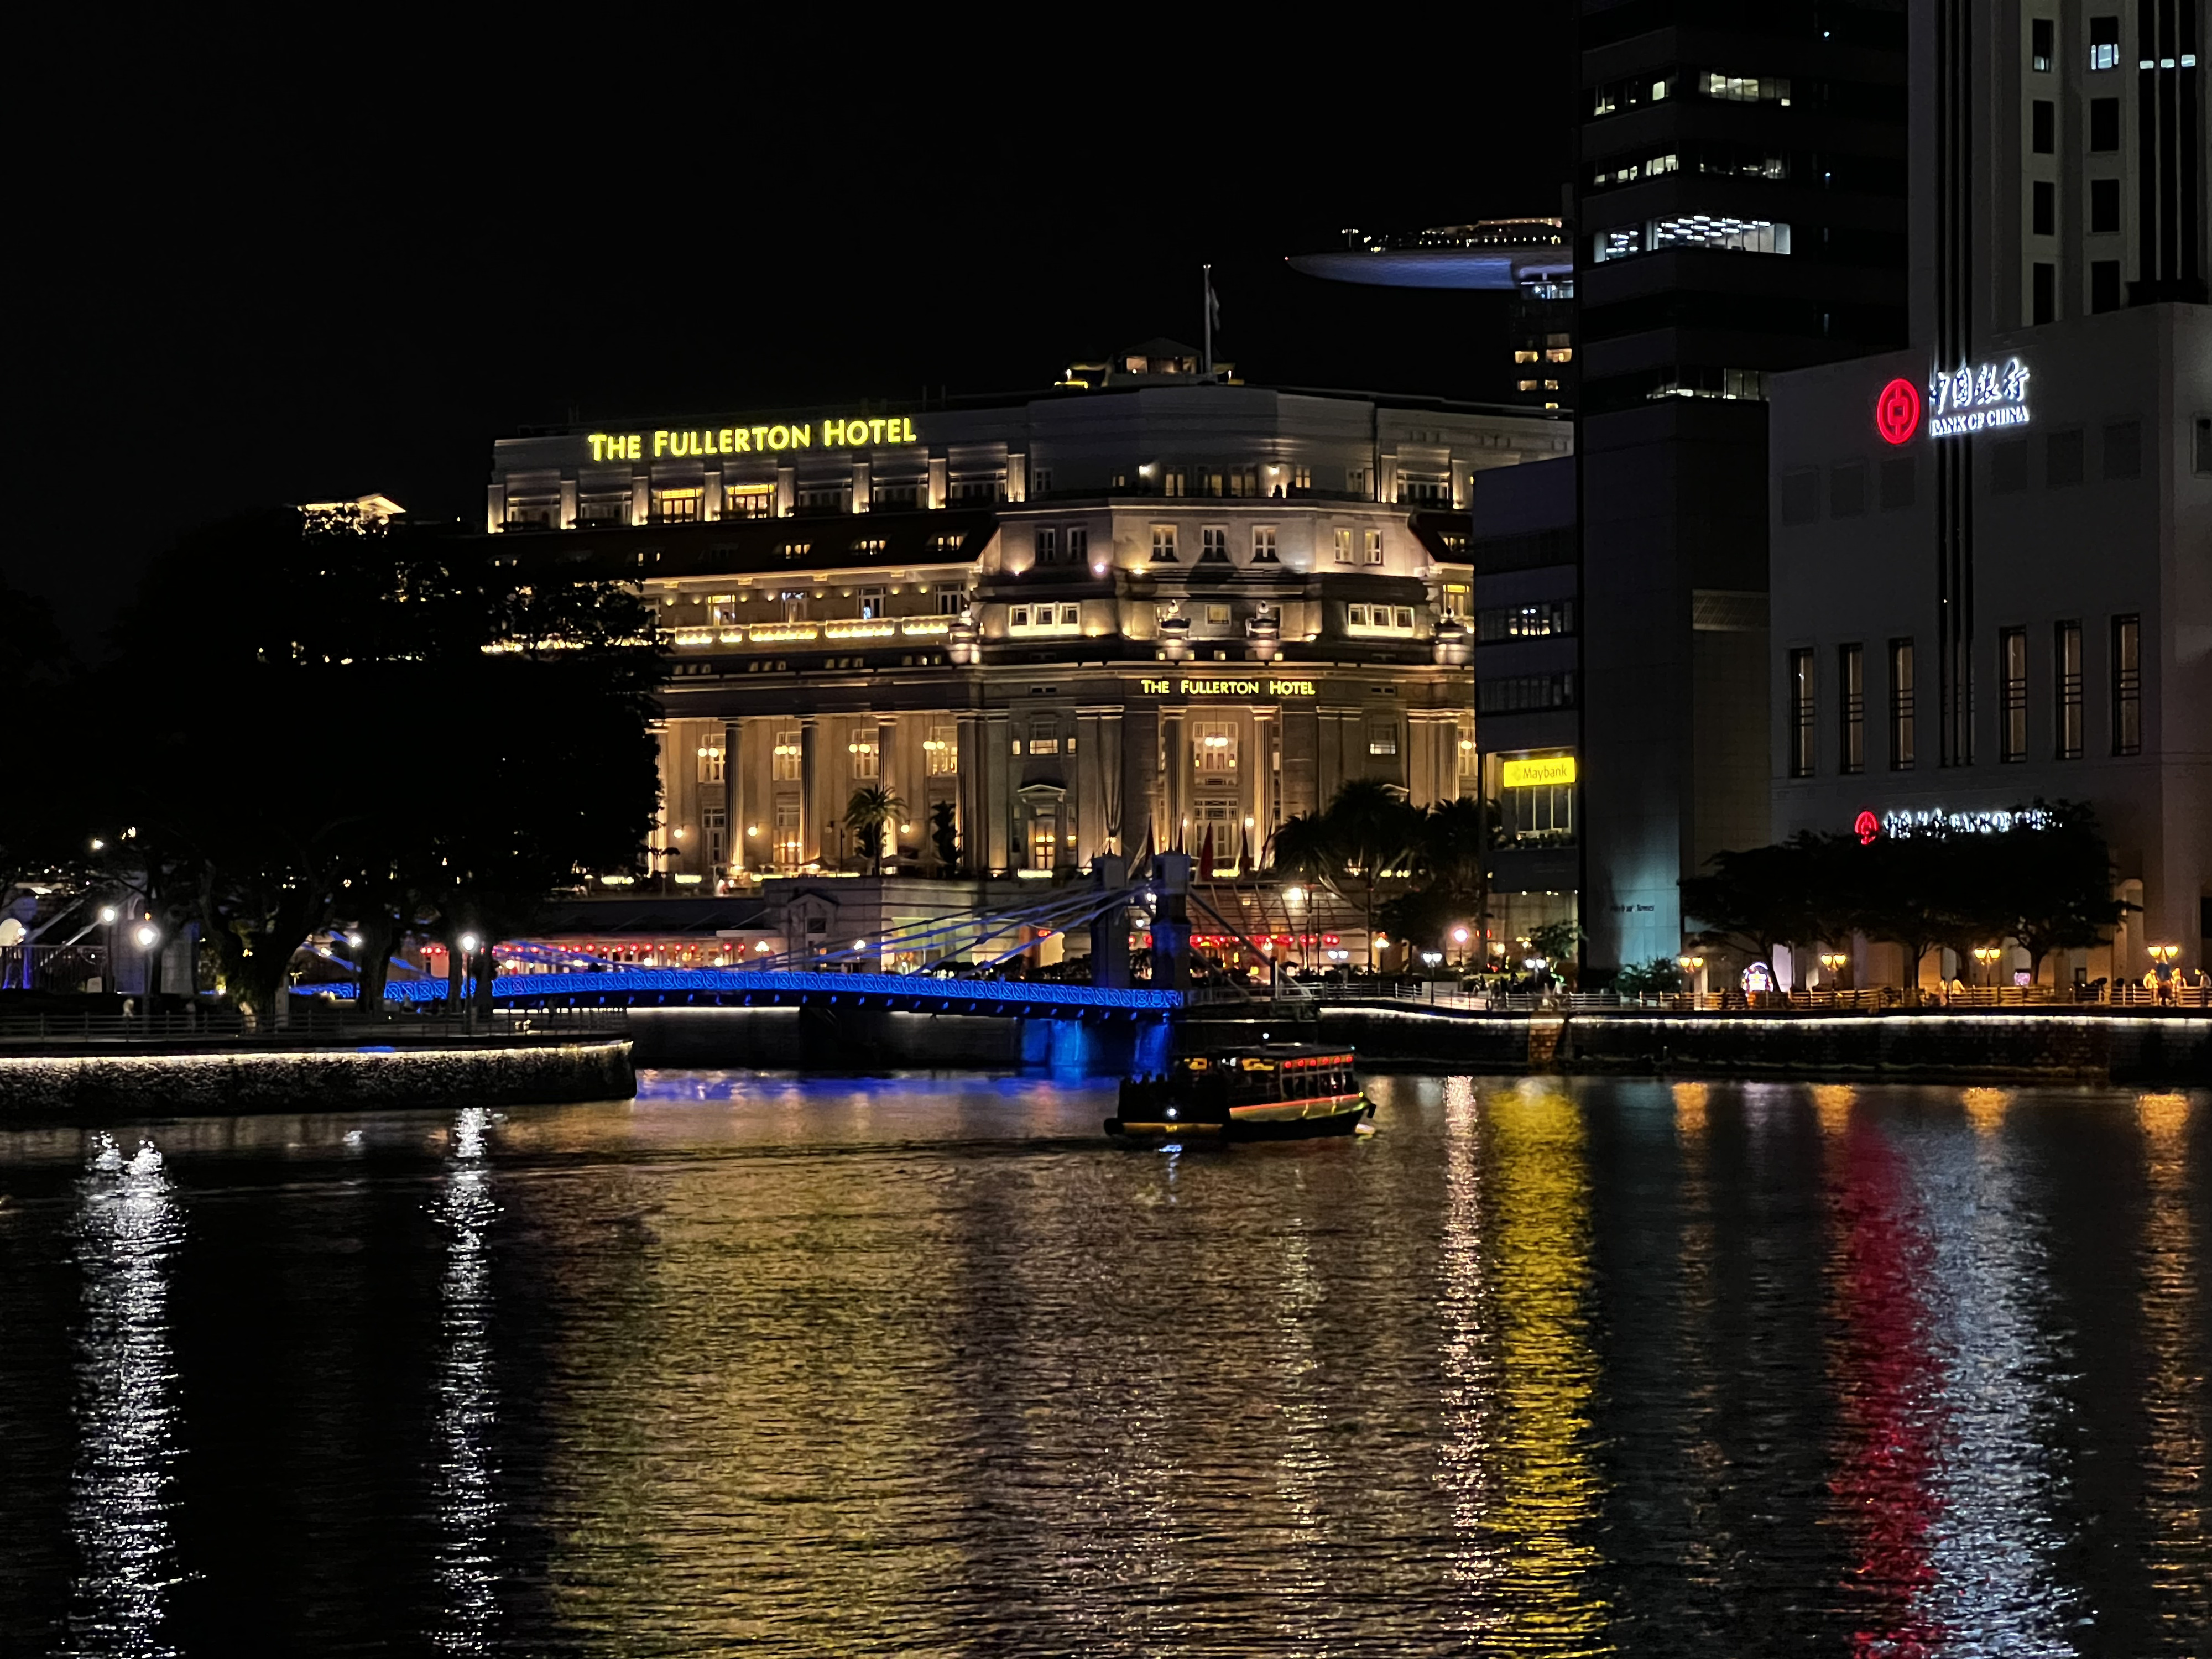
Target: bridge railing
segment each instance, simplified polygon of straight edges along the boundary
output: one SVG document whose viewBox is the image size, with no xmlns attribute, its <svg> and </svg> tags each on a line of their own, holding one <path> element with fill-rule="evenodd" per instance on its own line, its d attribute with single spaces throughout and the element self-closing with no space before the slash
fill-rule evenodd
<svg viewBox="0 0 2212 1659">
<path fill-rule="evenodd" d="M 629 1011 L 620 1007 L 495 1009 L 488 1018 L 446 1018 L 442 1013 L 356 1012 L 347 1006 L 307 1005 L 303 1002 L 294 1006 L 284 1024 L 250 1030 L 236 1009 L 218 1003 L 128 1013 L 49 1011 L 20 1013 L 0 1011 L 0 1048 L 94 1043 L 231 1046 L 244 1044 L 351 1044 L 366 1048 L 405 1048 L 481 1042 L 507 1038 L 618 1037 L 629 1034 Z"/>
</svg>

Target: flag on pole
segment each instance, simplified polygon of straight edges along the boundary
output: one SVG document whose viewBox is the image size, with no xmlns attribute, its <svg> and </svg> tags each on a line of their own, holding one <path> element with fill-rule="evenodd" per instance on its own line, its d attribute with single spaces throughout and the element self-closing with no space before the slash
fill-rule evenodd
<svg viewBox="0 0 2212 1659">
<path fill-rule="evenodd" d="M 1215 876 L 1214 861 L 1214 845 L 1212 830 L 1210 823 L 1205 830 L 1197 862 L 1197 873 L 1203 878 L 1211 879 Z"/>
</svg>

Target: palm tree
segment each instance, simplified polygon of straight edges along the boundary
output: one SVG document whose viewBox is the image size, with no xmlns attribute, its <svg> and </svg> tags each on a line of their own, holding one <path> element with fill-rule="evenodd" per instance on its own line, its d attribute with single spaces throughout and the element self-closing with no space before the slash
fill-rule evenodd
<svg viewBox="0 0 2212 1659">
<path fill-rule="evenodd" d="M 1378 884 L 1407 874 L 1420 842 L 1425 816 L 1390 787 L 1371 779 L 1346 782 L 1322 812 L 1291 817 L 1273 836 L 1275 869 L 1324 887 L 1348 903 L 1357 903 L 1363 912 L 1368 937 L 1368 967 L 1374 966 L 1374 932 Z"/>
<path fill-rule="evenodd" d="M 880 786 L 866 786 L 854 790 L 843 817 L 846 827 L 854 832 L 856 849 L 869 860 L 871 873 L 880 875 L 887 827 L 898 823 L 906 811 L 906 804 L 890 790 Z"/>
</svg>

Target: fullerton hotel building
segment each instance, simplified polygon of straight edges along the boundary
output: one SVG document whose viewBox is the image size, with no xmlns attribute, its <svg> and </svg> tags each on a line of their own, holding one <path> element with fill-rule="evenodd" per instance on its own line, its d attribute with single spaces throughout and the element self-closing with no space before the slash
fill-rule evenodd
<svg viewBox="0 0 2212 1659">
<path fill-rule="evenodd" d="M 845 814 L 856 789 L 883 787 L 904 804 L 885 848 L 885 872 L 936 873 L 932 809 L 951 804 L 963 874 L 981 877 L 1079 870 L 1097 854 L 1182 846 L 1224 876 L 1265 863 L 1271 831 L 1358 777 L 1384 781 L 1420 805 L 1479 790 L 1472 702 L 1468 506 L 1472 474 L 1567 453 L 1572 428 L 1559 417 L 1411 398 L 1262 387 L 1201 372 L 1194 350 L 1157 340 L 1030 395 L 531 432 L 495 444 L 486 526 L 527 567 L 557 549 L 642 584 L 673 647 L 665 693 L 656 868 L 707 893 L 750 885 L 762 877 L 866 868 Z"/>
</svg>

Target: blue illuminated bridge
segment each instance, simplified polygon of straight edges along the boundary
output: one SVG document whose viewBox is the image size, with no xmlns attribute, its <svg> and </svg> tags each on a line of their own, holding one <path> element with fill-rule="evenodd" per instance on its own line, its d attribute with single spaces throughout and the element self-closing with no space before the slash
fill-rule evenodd
<svg viewBox="0 0 2212 1659">
<path fill-rule="evenodd" d="M 498 975 L 492 982 L 493 1000 L 501 1006 L 520 1009 L 564 1007 L 752 1007 L 811 1006 L 1106 1022 L 1163 1020 L 1183 1007 L 1186 998 L 1178 991 L 860 972 L 828 972 L 773 969 L 680 969 L 612 966 L 600 971 Z M 386 1000 L 402 1003 L 441 1002 L 450 994 L 447 981 L 429 979 L 390 983 Z M 346 982 L 316 988 L 349 1000 L 357 988 Z"/>
</svg>

